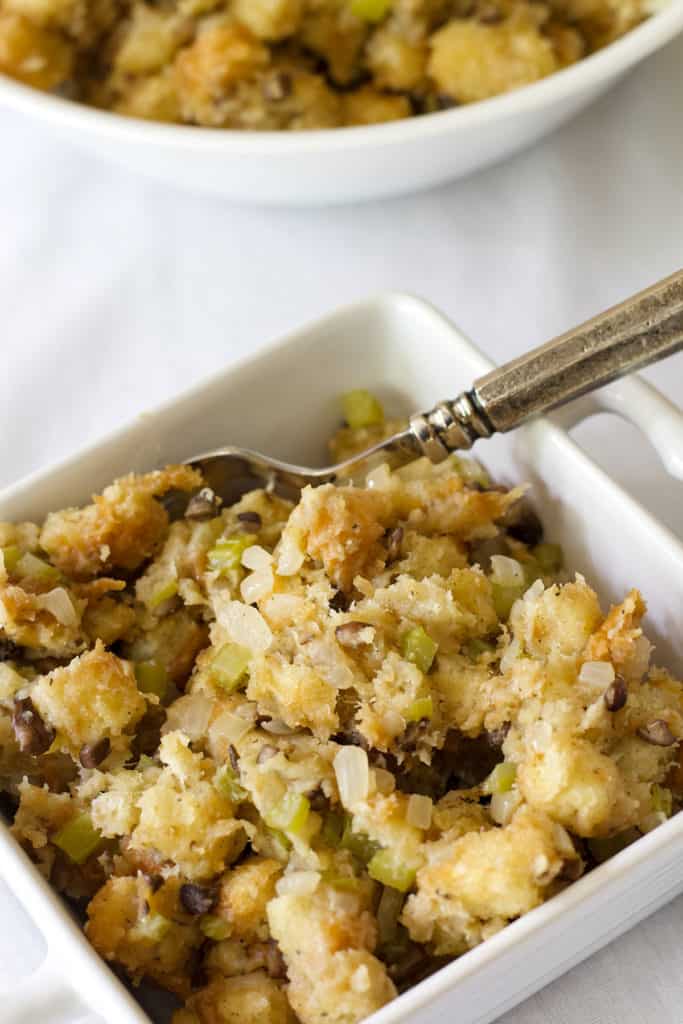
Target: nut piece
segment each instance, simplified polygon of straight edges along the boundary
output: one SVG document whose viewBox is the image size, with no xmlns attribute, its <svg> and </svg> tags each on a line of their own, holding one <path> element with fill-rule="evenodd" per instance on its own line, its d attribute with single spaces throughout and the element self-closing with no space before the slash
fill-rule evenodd
<svg viewBox="0 0 683 1024">
<path fill-rule="evenodd" d="M 211 519 L 219 514 L 222 503 L 222 499 L 216 495 L 212 489 L 208 487 L 204 487 L 196 494 L 191 497 L 188 503 L 185 513 L 185 518 L 195 521 L 199 521 Z"/>
<path fill-rule="evenodd" d="M 390 531 L 386 534 L 387 552 L 387 556 L 386 560 L 388 564 L 397 560 L 401 553 L 401 545 L 403 540 L 404 532 L 403 528 L 399 526 Z"/>
<path fill-rule="evenodd" d="M 258 512 L 252 511 L 247 511 L 238 514 L 237 518 L 244 529 L 259 531 L 262 526 L 262 517 Z"/>
<path fill-rule="evenodd" d="M 605 704 L 608 711 L 612 712 L 616 712 L 620 710 L 625 706 L 628 697 L 628 693 L 625 681 L 622 677 L 617 676 L 612 683 L 608 686 L 603 695 Z"/>
<path fill-rule="evenodd" d="M 208 913 L 212 911 L 216 904 L 218 896 L 218 889 L 211 887 L 207 887 L 196 884 L 188 883 L 181 886 L 179 894 L 181 904 L 186 911 L 193 915 L 200 915 Z"/>
<path fill-rule="evenodd" d="M 371 628 L 368 624 L 360 621 L 351 621 L 342 624 L 335 628 L 335 635 L 338 642 L 342 647 L 357 648 L 368 642 L 361 636 L 366 629 Z"/>
<path fill-rule="evenodd" d="M 667 722 L 661 719 L 656 719 L 645 726 L 638 728 L 637 733 L 642 739 L 651 744 L 664 747 L 672 746 L 676 741 L 676 737 L 673 734 Z"/>
<path fill-rule="evenodd" d="M 21 752 L 34 755 L 39 755 L 45 753 L 51 745 L 55 736 L 55 731 L 46 725 L 29 698 L 15 700 L 12 721 L 14 733 Z"/>
<path fill-rule="evenodd" d="M 85 744 L 81 749 L 79 755 L 79 759 L 82 766 L 87 769 L 95 769 L 103 762 L 110 752 L 111 748 L 111 743 L 109 738 L 105 736 L 94 744 Z"/>
</svg>

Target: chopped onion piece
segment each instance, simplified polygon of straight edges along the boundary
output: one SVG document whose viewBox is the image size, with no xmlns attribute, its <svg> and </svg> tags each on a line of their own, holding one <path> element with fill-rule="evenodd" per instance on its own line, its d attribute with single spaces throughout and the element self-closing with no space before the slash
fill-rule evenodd
<svg viewBox="0 0 683 1024">
<path fill-rule="evenodd" d="M 257 609 L 240 601 L 224 600 L 221 595 L 215 594 L 213 600 L 217 622 L 227 639 L 248 648 L 254 653 L 266 651 L 272 643 L 272 633 L 266 621 Z"/>
<path fill-rule="evenodd" d="M 279 719 L 274 718 L 270 720 L 263 722 L 261 726 L 264 730 L 274 735 L 293 735 L 297 731 Z"/>
<path fill-rule="evenodd" d="M 387 463 L 382 463 L 367 473 L 366 478 L 366 484 L 369 489 L 373 489 L 384 490 L 388 489 L 391 483 L 391 472 Z"/>
<path fill-rule="evenodd" d="M 180 729 L 192 742 L 205 736 L 213 705 L 213 701 L 202 692 L 183 695 L 169 707 L 166 720 L 162 728 L 163 735 Z"/>
<path fill-rule="evenodd" d="M 272 570 L 269 567 L 264 570 L 260 569 L 253 572 L 244 579 L 240 586 L 241 595 L 244 601 L 248 604 L 254 604 L 264 598 L 271 594 L 274 586 L 274 578 Z"/>
<path fill-rule="evenodd" d="M 432 819 L 433 803 L 431 798 L 427 796 L 416 794 L 411 794 L 408 801 L 406 816 L 406 820 L 409 825 L 419 829 L 426 830 L 430 828 Z"/>
<path fill-rule="evenodd" d="M 276 884 L 276 890 L 279 896 L 287 894 L 306 895 L 312 894 L 317 888 L 320 882 L 321 877 L 318 871 L 299 870 L 290 873 L 280 878 Z"/>
<path fill-rule="evenodd" d="M 362 748 L 353 746 L 341 747 L 334 759 L 334 768 L 341 801 L 345 808 L 350 809 L 357 803 L 366 799 L 369 791 L 369 766 L 367 754 Z"/>
<path fill-rule="evenodd" d="M 252 727 L 253 723 L 241 715 L 225 710 L 211 724 L 209 731 L 209 740 L 211 745 L 222 744 L 237 744 Z"/>
<path fill-rule="evenodd" d="M 337 689 L 346 689 L 354 685 L 354 677 L 352 671 L 338 647 L 331 639 L 327 637 L 314 639 L 305 645 L 305 651 L 316 671 L 325 681 Z"/>
<path fill-rule="evenodd" d="M 63 587 L 57 587 L 42 595 L 35 597 L 35 604 L 47 611 L 64 626 L 71 627 L 77 627 L 80 619 L 68 593 Z"/>
<path fill-rule="evenodd" d="M 241 559 L 241 564 L 246 568 L 252 570 L 261 570 L 269 569 L 273 562 L 273 555 L 259 545 L 252 545 L 243 552 Z"/>
<path fill-rule="evenodd" d="M 491 580 L 501 586 L 510 587 L 524 586 L 526 579 L 522 565 L 517 560 L 504 555 L 491 555 Z"/>
<path fill-rule="evenodd" d="M 496 793 L 492 796 L 489 811 L 492 819 L 498 824 L 502 826 L 509 824 L 513 816 L 515 811 L 521 802 L 521 797 L 519 792 L 515 787 L 511 790 L 500 793 Z"/>
<path fill-rule="evenodd" d="M 306 557 L 303 537 L 300 532 L 291 528 L 286 528 L 281 539 L 278 552 L 277 574 L 281 576 L 291 576 L 296 574 L 302 566 Z"/>
<path fill-rule="evenodd" d="M 579 682 L 604 688 L 610 685 L 615 680 L 615 673 L 613 665 L 609 662 L 603 661 L 588 661 L 583 663 L 579 675 Z"/>
</svg>

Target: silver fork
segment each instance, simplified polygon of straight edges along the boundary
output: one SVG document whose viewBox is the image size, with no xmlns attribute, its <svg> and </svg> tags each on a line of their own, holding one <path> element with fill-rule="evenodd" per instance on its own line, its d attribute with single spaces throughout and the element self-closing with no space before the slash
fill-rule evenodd
<svg viewBox="0 0 683 1024">
<path fill-rule="evenodd" d="M 549 342 L 485 375 L 453 401 L 442 401 L 430 411 L 413 415 L 402 431 L 346 461 L 318 469 L 290 464 L 247 449 L 228 446 L 193 457 L 187 462 L 201 470 L 208 486 L 227 503 L 232 503 L 249 490 L 261 487 L 296 499 L 303 487 L 354 478 L 381 454 L 389 457 L 394 467 L 424 455 L 436 464 L 456 450 L 470 449 L 477 440 L 514 429 L 531 419 L 683 349 L 683 271 L 678 272 Z"/>
</svg>

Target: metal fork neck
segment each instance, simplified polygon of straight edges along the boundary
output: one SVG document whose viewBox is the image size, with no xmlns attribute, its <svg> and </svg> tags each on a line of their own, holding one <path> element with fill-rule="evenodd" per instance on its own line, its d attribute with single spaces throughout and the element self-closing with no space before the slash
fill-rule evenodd
<svg viewBox="0 0 683 1024">
<path fill-rule="evenodd" d="M 464 392 L 453 401 L 442 401 L 430 412 L 413 416 L 410 420 L 410 429 L 421 452 L 433 462 L 443 461 L 450 453 L 457 450 L 470 449 L 476 440 L 490 437 L 495 431 L 484 411 L 477 401 L 476 391 Z"/>
</svg>

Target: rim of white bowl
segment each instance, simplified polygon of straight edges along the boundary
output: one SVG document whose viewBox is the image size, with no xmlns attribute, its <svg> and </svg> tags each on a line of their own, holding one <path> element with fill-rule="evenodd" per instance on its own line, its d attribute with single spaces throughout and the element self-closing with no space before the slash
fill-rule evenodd
<svg viewBox="0 0 683 1024">
<path fill-rule="evenodd" d="M 297 155 L 398 144 L 410 139 L 423 140 L 464 127 L 504 119 L 508 114 L 530 112 L 627 70 L 677 36 L 683 29 L 683 0 L 669 0 L 668 5 L 603 49 L 539 81 L 492 98 L 448 110 L 382 124 L 296 132 L 209 129 L 195 126 L 153 122 L 101 110 L 34 89 L 0 74 L 0 103 L 41 118 L 63 128 L 87 129 L 98 135 L 129 142 L 196 151 L 219 152 L 244 156 Z"/>
</svg>

